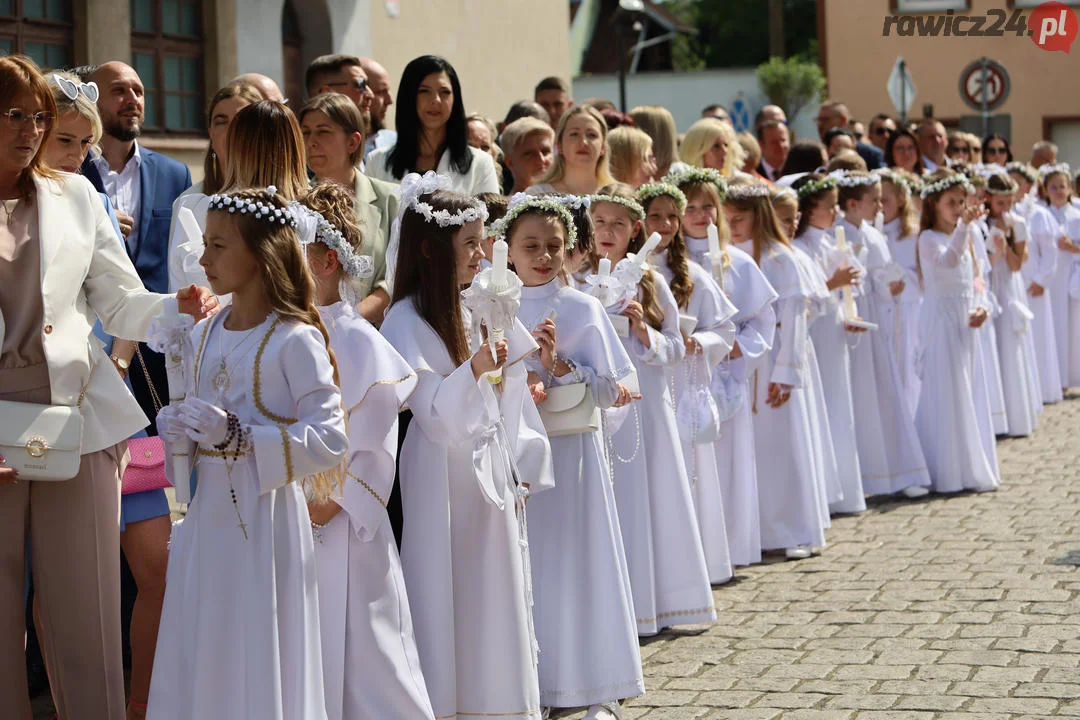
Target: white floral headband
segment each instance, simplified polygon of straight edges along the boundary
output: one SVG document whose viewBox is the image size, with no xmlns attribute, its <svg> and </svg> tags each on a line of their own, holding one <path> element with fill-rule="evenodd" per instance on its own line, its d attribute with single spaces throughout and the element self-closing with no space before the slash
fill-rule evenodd
<svg viewBox="0 0 1080 720">
<path fill-rule="evenodd" d="M 477 220 L 486 221 L 488 217 L 487 207 L 481 203 L 452 214 L 449 210 L 436 210 L 428 203 L 421 201 L 420 197 L 437 191 L 450 189 L 452 183 L 449 177 L 437 174 L 433 171 L 429 171 L 422 176 L 415 173 L 409 173 L 403 178 L 400 186 L 401 208 L 400 212 L 403 216 L 405 209 L 411 209 L 424 217 L 427 222 L 433 221 L 441 227 L 460 226 Z"/>
<path fill-rule="evenodd" d="M 599 203 L 610 203 L 620 205 L 626 209 L 639 220 L 645 219 L 645 212 L 642 206 L 635 200 L 612 195 L 607 195 L 597 194 L 591 196 L 591 208 L 595 208 L 595 205 Z"/>
<path fill-rule="evenodd" d="M 735 200 L 745 200 L 765 198 L 769 197 L 770 193 L 768 185 L 755 183 L 739 183 L 729 185 L 726 197 L 726 201 Z"/>
<path fill-rule="evenodd" d="M 797 196 L 800 201 L 818 193 L 826 191 L 837 187 L 838 179 L 836 173 L 832 173 L 818 180 L 809 182 L 797 189 Z"/>
<path fill-rule="evenodd" d="M 301 246 L 306 246 L 318 241 L 337 253 L 338 261 L 346 274 L 354 278 L 362 278 L 371 277 L 374 272 L 372 257 L 359 254 L 336 227 L 332 224 L 319 212 L 297 203 L 292 206 L 293 213 L 299 221 L 299 231 Z"/>
<path fill-rule="evenodd" d="M 839 187 L 847 188 L 866 187 L 879 183 L 881 178 L 873 174 L 853 174 L 847 171 L 838 171 L 835 173 L 836 183 Z"/>
<path fill-rule="evenodd" d="M 1038 170 L 1040 180 L 1045 180 L 1049 175 L 1056 174 L 1063 174 L 1070 178 L 1072 174 L 1070 166 L 1066 163 L 1058 163 L 1056 164 L 1048 164 L 1041 166 Z"/>
<path fill-rule="evenodd" d="M 574 219 L 564 202 L 564 198 L 553 196 L 534 196 L 523 193 L 517 193 L 510 199 L 506 215 L 491 225 L 492 234 L 500 239 L 508 242 L 507 233 L 517 218 L 527 211 L 531 211 L 556 215 L 563 223 L 566 233 L 566 240 L 565 247 L 568 252 L 576 247 L 578 238 Z"/>
<path fill-rule="evenodd" d="M 638 188 L 637 192 L 638 202 L 643 206 L 651 200 L 660 197 L 670 197 L 676 204 L 680 214 L 684 212 L 687 204 L 687 198 L 683 192 L 677 185 L 664 181 L 659 182 L 645 183 Z"/>
<path fill-rule="evenodd" d="M 1011 178 L 1006 167 L 998 164 L 989 164 L 983 165 L 979 164 L 975 168 L 976 173 L 987 182 L 985 188 L 987 193 L 995 195 L 1011 195 L 1016 193 L 1019 188 L 1019 184 Z M 989 183 L 989 179 L 995 176 L 999 176 L 1007 182 L 1008 187 L 1005 189 L 995 189 L 990 187 Z"/>
<path fill-rule="evenodd" d="M 1005 168 L 1008 173 L 1014 173 L 1022 176 L 1030 183 L 1037 183 L 1039 179 L 1038 172 L 1028 164 L 1020 161 L 1014 161 L 1006 164 Z"/>
<path fill-rule="evenodd" d="M 925 183 L 919 195 L 924 199 L 933 195 L 942 193 L 956 186 L 962 186 L 969 193 L 975 191 L 973 187 L 966 176 L 961 173 L 957 173 L 953 175 L 932 183 Z"/>
<path fill-rule="evenodd" d="M 661 181 L 680 188 L 684 185 L 690 183 L 711 183 L 717 188 L 722 202 L 728 190 L 728 183 L 718 170 L 709 168 L 688 167 L 677 170 L 671 170 Z"/>
<path fill-rule="evenodd" d="M 910 192 L 914 192 L 917 190 L 909 180 L 890 168 L 882 167 L 870 172 L 877 176 L 883 181 L 888 181 L 899 187 L 903 188 Z"/>
<path fill-rule="evenodd" d="M 242 215 L 249 215 L 255 219 L 275 225 L 286 225 L 293 228 L 297 228 L 297 222 L 295 217 L 289 209 L 284 209 L 257 199 L 238 197 L 227 194 L 214 194 L 209 199 L 209 210 L 226 211 L 233 215 L 238 212 Z M 275 198 L 278 189 L 272 185 L 265 188 L 265 196 L 269 199 Z"/>
</svg>

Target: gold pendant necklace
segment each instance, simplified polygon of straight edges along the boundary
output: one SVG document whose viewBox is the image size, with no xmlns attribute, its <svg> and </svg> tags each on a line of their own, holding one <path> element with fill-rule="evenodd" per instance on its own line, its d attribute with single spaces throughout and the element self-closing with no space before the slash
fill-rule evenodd
<svg viewBox="0 0 1080 720">
<path fill-rule="evenodd" d="M 265 320 L 248 332 L 228 353 L 223 350 L 222 339 L 226 331 L 223 320 L 218 338 L 219 352 L 221 356 L 217 370 L 211 378 L 211 384 L 219 398 L 224 398 L 230 388 L 231 382 L 231 375 L 227 361 L 230 356 L 247 342 L 264 324 Z M 237 360 L 237 364 L 254 348 L 256 344 L 252 344 Z"/>
</svg>

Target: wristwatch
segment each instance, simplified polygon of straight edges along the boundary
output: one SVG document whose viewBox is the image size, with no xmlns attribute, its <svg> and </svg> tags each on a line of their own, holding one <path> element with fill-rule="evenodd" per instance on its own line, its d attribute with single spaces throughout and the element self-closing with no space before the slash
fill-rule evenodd
<svg viewBox="0 0 1080 720">
<path fill-rule="evenodd" d="M 112 355 L 110 359 L 120 372 L 122 375 L 126 376 L 130 367 L 130 362 L 116 355 Z"/>
</svg>

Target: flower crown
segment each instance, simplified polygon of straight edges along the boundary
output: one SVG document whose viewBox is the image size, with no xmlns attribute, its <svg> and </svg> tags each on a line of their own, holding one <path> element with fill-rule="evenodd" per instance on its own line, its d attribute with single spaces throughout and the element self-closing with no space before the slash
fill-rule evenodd
<svg viewBox="0 0 1080 720">
<path fill-rule="evenodd" d="M 516 193 L 510 200 L 505 216 L 491 225 L 492 232 L 497 238 L 508 242 L 507 233 L 518 217 L 527 211 L 537 211 L 541 213 L 553 214 L 561 220 L 566 230 L 566 241 L 565 248 L 568 252 L 573 250 L 577 243 L 577 231 L 575 222 L 563 198 L 552 196 L 535 196 L 524 193 Z M 579 201 L 575 204 L 580 205 L 580 199 L 569 196 Z"/>
<path fill-rule="evenodd" d="M 726 200 L 743 200 L 764 198 L 768 198 L 770 194 L 769 186 L 765 184 L 753 183 L 739 183 L 729 185 L 727 191 Z"/>
<path fill-rule="evenodd" d="M 925 199 L 932 195 L 943 193 L 953 187 L 958 186 L 963 186 L 965 190 L 970 193 L 974 189 L 966 176 L 960 172 L 932 183 L 925 183 L 920 192 L 921 198 Z"/>
<path fill-rule="evenodd" d="M 421 201 L 420 197 L 437 191 L 450 189 L 452 183 L 449 177 L 437 174 L 433 171 L 429 171 L 422 176 L 416 173 L 409 173 L 402 180 L 400 187 L 401 215 L 405 209 L 411 209 L 424 217 L 427 222 L 434 222 L 440 227 L 460 226 L 477 220 L 486 221 L 488 217 L 487 207 L 482 202 L 454 213 L 444 209 L 436 210 L 428 203 Z"/>
<path fill-rule="evenodd" d="M 1037 183 L 1039 179 L 1038 171 L 1026 163 L 1019 161 L 1015 161 L 1005 164 L 1006 172 L 1018 174 L 1025 178 L 1030 183 Z"/>
<path fill-rule="evenodd" d="M 880 177 L 873 174 L 861 174 L 857 175 L 847 171 L 838 171 L 835 173 L 836 183 L 839 187 L 848 188 L 864 187 L 876 184 L 880 181 Z"/>
<path fill-rule="evenodd" d="M 590 208 L 598 203 L 611 203 L 618 204 L 624 207 L 639 220 L 644 219 L 645 212 L 641 204 L 634 200 L 618 196 L 595 194 L 590 197 L 591 204 Z"/>
<path fill-rule="evenodd" d="M 649 201 L 658 197 L 670 197 L 676 204 L 680 214 L 684 212 L 687 204 L 687 199 L 684 193 L 675 185 L 664 181 L 647 183 L 640 186 L 637 191 L 638 202 L 643 206 Z"/>
<path fill-rule="evenodd" d="M 675 170 L 671 170 L 661 181 L 680 188 L 684 185 L 690 183 L 711 183 L 717 188 L 722 202 L 725 198 L 728 190 L 727 180 L 715 169 L 690 166 Z"/>
<path fill-rule="evenodd" d="M 877 176 L 883 181 L 888 181 L 901 188 L 905 188 L 910 192 L 914 192 L 918 189 L 913 187 L 913 183 L 906 178 L 890 168 L 882 167 L 870 172 Z"/>
<path fill-rule="evenodd" d="M 1072 177 L 1071 168 L 1067 163 L 1058 163 L 1056 164 L 1048 164 L 1041 166 L 1038 170 L 1040 181 L 1045 180 L 1049 175 L 1062 173 L 1068 177 Z"/>
<path fill-rule="evenodd" d="M 980 164 L 975 167 L 976 172 L 986 183 L 986 190 L 989 194 L 998 195 L 1010 195 L 1016 193 L 1019 188 L 1019 184 L 1011 178 L 1006 167 L 998 164 Z M 989 179 L 995 176 L 999 176 L 1006 180 L 1008 185 L 1007 189 L 992 189 L 989 184 Z"/>
<path fill-rule="evenodd" d="M 296 218 L 289 209 L 284 209 L 257 199 L 253 199 L 224 194 L 214 194 L 209 199 L 209 210 L 227 211 L 233 215 L 238 212 L 242 215 L 249 215 L 256 219 L 275 225 L 286 225 L 293 228 L 297 228 Z M 277 190 L 276 186 L 270 185 L 265 189 L 264 194 L 267 199 L 276 198 Z"/>
<path fill-rule="evenodd" d="M 798 188 L 797 195 L 800 201 L 818 193 L 836 188 L 838 184 L 838 173 L 831 173 L 820 179 L 809 182 Z"/>
<path fill-rule="evenodd" d="M 339 230 L 320 213 L 297 202 L 293 207 L 293 213 L 298 219 L 301 246 L 306 246 L 318 241 L 337 253 L 339 263 L 346 274 L 354 278 L 368 278 L 375 272 L 371 256 L 359 255 Z"/>
</svg>

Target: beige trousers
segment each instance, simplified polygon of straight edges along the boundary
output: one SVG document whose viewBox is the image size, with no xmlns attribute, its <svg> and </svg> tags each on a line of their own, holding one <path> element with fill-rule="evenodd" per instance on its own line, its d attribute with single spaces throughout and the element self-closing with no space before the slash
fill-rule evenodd
<svg viewBox="0 0 1080 720">
<path fill-rule="evenodd" d="M 25 669 L 25 614 L 24 599 L 25 543 L 29 538 L 36 598 L 41 610 L 41 642 L 57 711 L 63 720 L 123 720 L 126 715 L 121 651 L 119 521 L 120 475 L 127 460 L 126 442 L 108 449 L 83 455 L 78 476 L 64 482 L 24 481 L 0 486 L 0 716 L 6 720 L 31 720 Z M 0 400 L 49 403 L 49 388 L 0 394 Z"/>
</svg>

